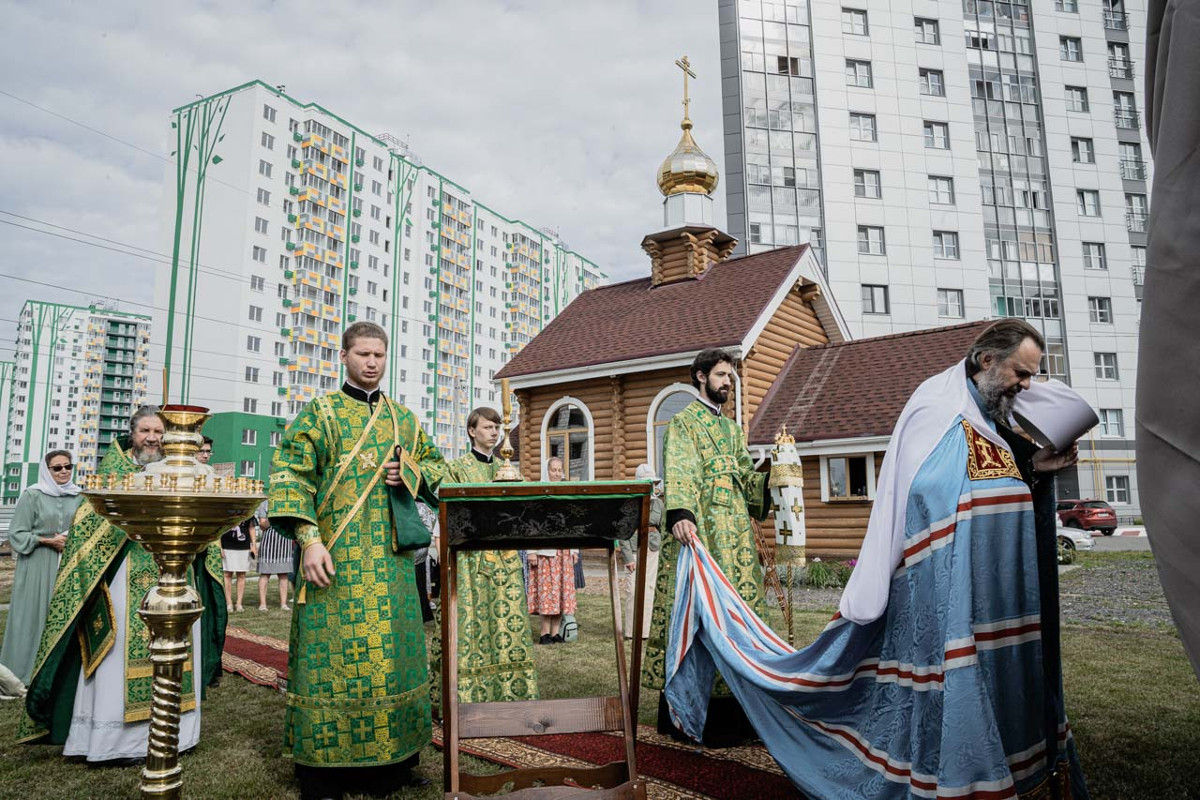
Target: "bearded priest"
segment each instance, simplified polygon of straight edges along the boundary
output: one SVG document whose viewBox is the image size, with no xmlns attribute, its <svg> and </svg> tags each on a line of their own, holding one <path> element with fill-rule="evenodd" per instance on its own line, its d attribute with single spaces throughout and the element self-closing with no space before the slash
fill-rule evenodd
<svg viewBox="0 0 1200 800">
<path fill-rule="evenodd" d="M 152 688 L 149 630 L 137 612 L 145 596 L 158 583 L 159 571 L 150 553 L 83 503 L 75 515 L 62 556 L 26 702 L 27 717 L 22 720 L 18 738 L 25 743 L 64 744 L 64 756 L 85 756 L 88 762 L 130 765 L 143 762 L 147 751 Z M 200 733 L 200 699 L 205 686 L 219 674 L 226 620 L 219 549 L 214 545 L 197 557 L 192 571 L 205 611 L 193 628 L 193 652 L 184 667 L 179 742 L 181 753 L 197 745 Z M 164 426 L 156 406 L 142 406 L 131 417 L 129 435 L 114 440 L 96 472 L 101 476 L 133 474 L 164 457 L 162 446 Z"/>
</svg>

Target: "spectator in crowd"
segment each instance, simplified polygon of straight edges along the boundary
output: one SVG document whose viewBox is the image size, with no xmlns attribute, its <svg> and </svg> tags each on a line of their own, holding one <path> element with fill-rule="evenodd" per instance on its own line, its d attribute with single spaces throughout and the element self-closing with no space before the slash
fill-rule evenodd
<svg viewBox="0 0 1200 800">
<path fill-rule="evenodd" d="M 249 519 L 223 534 L 220 541 L 223 565 L 225 594 L 227 599 L 227 612 L 244 611 L 243 602 L 246 574 L 248 570 L 251 556 L 257 556 L 256 525 L 253 519 Z M 236 597 L 231 591 L 236 582 Z"/>
<path fill-rule="evenodd" d="M 561 627 L 564 614 L 574 614 L 577 608 L 576 587 L 574 568 L 579 559 L 577 550 L 538 549 L 527 551 L 529 574 L 527 584 L 529 612 L 540 616 L 541 635 L 538 643 L 544 645 L 564 642 Z M 564 474 L 562 461 L 555 457 L 547 462 L 547 473 L 550 481 L 562 481 Z"/>
<path fill-rule="evenodd" d="M 263 501 L 256 511 L 257 527 L 257 561 L 259 605 L 258 610 L 265 613 L 268 609 L 267 600 L 267 590 L 270 577 L 274 575 L 278 577 L 280 608 L 285 611 L 291 610 L 288 603 L 289 591 L 289 576 L 293 568 L 293 563 L 295 544 L 293 540 L 285 538 L 271 526 L 267 513 L 267 501 Z"/>
<path fill-rule="evenodd" d="M 70 453 L 64 450 L 51 450 L 39 464 L 39 481 L 21 494 L 9 527 L 9 543 L 17 562 L 13 579 L 11 602 L 3 644 L 0 648 L 0 662 L 9 668 L 23 684 L 31 680 L 35 659 L 45 624 L 60 559 L 75 512 L 83 500 L 79 488 L 73 481 L 73 461 Z"/>
</svg>

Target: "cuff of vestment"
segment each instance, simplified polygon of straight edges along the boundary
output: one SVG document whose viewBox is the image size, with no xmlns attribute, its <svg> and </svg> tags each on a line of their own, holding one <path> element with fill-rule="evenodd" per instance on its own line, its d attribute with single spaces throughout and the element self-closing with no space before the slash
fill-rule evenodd
<svg viewBox="0 0 1200 800">
<path fill-rule="evenodd" d="M 666 526 L 668 530 L 673 529 L 675 524 L 682 520 L 687 520 L 695 524 L 696 522 L 696 517 L 690 510 L 682 508 L 677 509 L 669 509 L 666 514 L 667 517 Z"/>
<path fill-rule="evenodd" d="M 318 526 L 308 523 L 304 523 L 296 528 L 295 536 L 296 540 L 301 546 L 302 552 L 312 545 L 322 542 Z"/>
</svg>

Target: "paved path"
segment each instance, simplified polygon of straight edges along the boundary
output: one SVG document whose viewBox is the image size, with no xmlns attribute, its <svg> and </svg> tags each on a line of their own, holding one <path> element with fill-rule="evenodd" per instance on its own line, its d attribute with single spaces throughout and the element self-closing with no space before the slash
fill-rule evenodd
<svg viewBox="0 0 1200 800">
<path fill-rule="evenodd" d="M 1145 537 L 1092 535 L 1095 543 L 1094 552 L 1141 551 L 1146 551 L 1150 549 L 1149 540 Z"/>
</svg>

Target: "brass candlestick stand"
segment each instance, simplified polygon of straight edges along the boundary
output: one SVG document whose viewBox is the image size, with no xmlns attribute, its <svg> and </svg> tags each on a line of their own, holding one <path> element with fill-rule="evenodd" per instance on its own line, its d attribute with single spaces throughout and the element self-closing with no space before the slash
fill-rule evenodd
<svg viewBox="0 0 1200 800">
<path fill-rule="evenodd" d="M 249 517 L 264 497 L 262 481 L 217 477 L 211 467 L 196 462 L 195 455 L 202 443 L 200 429 L 209 416 L 205 408 L 189 406 L 164 406 L 159 414 L 164 424 L 164 460 L 148 465 L 142 474 L 90 476 L 85 480 L 84 493 L 96 512 L 120 528 L 152 554 L 160 572 L 158 584 L 147 593 L 139 612 L 150 632 L 150 657 L 153 668 L 153 688 L 148 751 L 141 784 L 142 798 L 181 798 L 182 771 L 178 761 L 178 742 L 181 711 L 183 666 L 189 655 L 192 626 L 204 611 L 198 592 L 186 582 L 186 572 L 198 553 L 227 530 Z"/>
<path fill-rule="evenodd" d="M 511 462 L 514 452 L 508 431 L 511 423 L 511 414 L 512 410 L 508 379 L 502 379 L 501 384 L 503 419 L 501 429 L 501 439 L 499 445 L 499 453 L 503 461 L 492 482 L 514 482 L 524 480 L 518 468 Z"/>
</svg>

